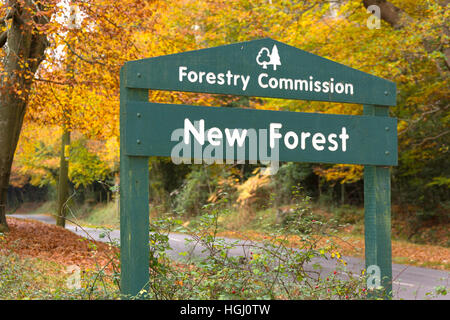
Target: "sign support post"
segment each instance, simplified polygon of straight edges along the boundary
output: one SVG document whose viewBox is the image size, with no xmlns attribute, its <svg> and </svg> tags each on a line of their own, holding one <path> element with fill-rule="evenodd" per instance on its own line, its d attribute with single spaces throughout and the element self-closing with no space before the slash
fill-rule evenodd
<svg viewBox="0 0 450 320">
<path fill-rule="evenodd" d="M 130 156 L 126 154 L 125 147 L 126 135 L 125 124 L 128 117 L 137 116 L 128 113 L 128 104 L 133 101 L 148 101 L 148 90 L 127 88 L 125 81 L 121 81 L 120 94 L 120 135 L 121 139 L 120 148 L 120 215 L 121 267 L 121 293 L 126 296 L 134 296 L 142 290 L 147 290 L 149 282 L 149 179 L 149 158 L 145 156 Z M 126 79 L 126 67 L 121 69 L 121 79 Z"/>
<path fill-rule="evenodd" d="M 366 165 L 364 168 L 364 212 L 365 234 L 365 259 L 366 269 L 370 275 L 372 270 L 371 266 L 374 266 L 373 272 L 378 274 L 380 282 L 376 284 L 382 286 L 385 293 L 389 296 L 392 294 L 392 268 L 391 245 L 391 198 L 390 171 L 389 167 Z M 364 105 L 363 114 L 373 116 L 388 117 L 389 113 L 388 107 L 384 107 L 371 105 Z M 394 128 L 385 127 L 384 130 L 393 130 Z M 390 154 L 387 149 L 385 153 Z"/>
</svg>

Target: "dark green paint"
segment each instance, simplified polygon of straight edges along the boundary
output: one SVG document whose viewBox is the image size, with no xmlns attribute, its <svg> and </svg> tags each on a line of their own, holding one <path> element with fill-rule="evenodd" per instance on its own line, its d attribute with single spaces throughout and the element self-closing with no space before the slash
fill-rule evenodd
<svg viewBox="0 0 450 320">
<path fill-rule="evenodd" d="M 295 132 L 300 138 L 300 131 L 313 133 L 320 132 L 327 136 L 331 133 L 340 134 L 344 126 L 350 138 L 346 142 L 347 146 L 346 151 L 342 152 L 341 145 L 337 151 L 329 151 L 326 146 L 323 151 L 316 151 L 311 144 L 311 136 L 306 141 L 306 146 L 305 150 L 300 149 L 300 143 L 295 149 L 288 149 L 281 138 L 279 142 L 279 161 L 357 164 L 386 165 L 397 165 L 397 124 L 396 119 L 386 117 L 356 116 L 260 110 L 233 108 L 203 107 L 195 106 L 134 102 L 129 104 L 126 125 L 128 129 L 125 151 L 128 155 L 149 156 L 171 156 L 171 150 L 179 141 L 171 141 L 172 132 L 176 129 L 184 127 L 184 119 L 188 118 L 192 123 L 201 119 L 205 119 L 205 133 L 208 128 L 216 127 L 222 130 L 238 128 L 247 129 L 252 128 L 257 130 L 266 129 L 268 133 L 270 123 L 280 123 L 284 126 L 278 131 L 284 136 L 289 131 Z M 249 160 L 249 147 L 247 138 L 245 160 Z M 206 141 L 204 147 L 210 144 Z M 223 138 L 221 145 L 224 146 Z"/>
<path fill-rule="evenodd" d="M 390 169 L 385 166 L 397 165 L 397 145 L 396 120 L 388 117 L 388 109 L 380 106 L 391 106 L 396 104 L 396 86 L 393 82 L 362 72 L 271 39 L 262 39 L 218 47 L 128 62 L 121 70 L 121 104 L 120 108 L 121 160 L 120 166 L 121 178 L 120 198 L 121 216 L 121 288 L 122 294 L 134 296 L 149 286 L 149 256 L 148 155 L 170 155 L 171 143 L 168 132 L 174 128 L 183 126 L 181 120 L 189 109 L 189 117 L 205 115 L 206 129 L 213 126 L 235 128 L 267 128 L 268 122 L 281 122 L 284 127 L 280 132 L 289 129 L 327 133 L 344 124 L 355 133 L 357 142 L 345 153 L 294 152 L 285 150 L 279 153 L 282 160 L 335 163 L 365 163 L 364 179 L 365 199 L 366 266 L 377 265 L 381 270 L 382 284 L 389 293 L 392 289 L 392 277 L 390 227 Z M 248 110 L 149 104 L 148 99 L 148 89 L 237 95 L 365 104 L 364 111 L 365 116 L 343 116 Z M 267 78 L 287 78 L 308 80 L 311 75 L 314 81 L 327 81 L 334 77 L 334 82 L 351 83 L 353 87 L 353 95 L 272 88 L 264 89 L 258 86 L 257 77 L 262 73 L 267 73 Z M 188 81 L 179 82 L 179 66 L 186 66 L 190 70 L 219 73 L 228 72 L 250 77 L 247 88 L 207 83 L 192 83 Z M 262 47 L 271 49 L 277 46 L 281 64 L 274 70 L 270 64 L 266 70 L 256 63 L 256 58 Z"/>
<path fill-rule="evenodd" d="M 148 289 L 149 277 L 149 208 L 148 199 L 149 181 L 148 176 L 149 170 L 148 161 L 148 157 L 127 156 L 124 150 L 126 145 L 127 131 L 126 123 L 128 115 L 127 110 L 128 104 L 132 101 L 148 101 L 148 90 L 134 89 L 128 89 L 121 84 L 121 88 L 120 131 L 121 136 L 120 153 L 120 231 L 121 263 L 121 292 L 126 296 L 134 296 L 139 293 L 142 289 Z M 122 68 L 121 73 L 121 79 L 126 70 Z"/>
<path fill-rule="evenodd" d="M 396 105 L 396 85 L 392 82 L 337 63 L 274 40 L 267 38 L 262 39 L 193 51 L 127 62 L 127 87 L 194 92 L 228 94 L 261 97 L 269 97 L 289 99 L 343 102 L 363 104 Z M 314 80 L 327 81 L 333 77 L 336 82 L 351 82 L 354 86 L 354 94 L 350 95 L 297 91 L 284 90 L 268 88 L 264 89 L 259 87 L 257 81 L 258 75 L 264 72 L 271 77 L 281 78 L 308 79 L 312 75 Z M 220 73 L 226 73 L 229 69 L 233 74 L 250 75 L 250 81 L 245 91 L 239 86 L 232 86 L 204 83 L 179 82 L 179 66 L 186 66 L 191 70 Z M 256 57 L 263 46 L 272 50 L 273 44 L 277 46 L 281 62 L 275 71 L 271 65 L 264 69 L 256 63 Z"/>
<path fill-rule="evenodd" d="M 372 166 L 365 166 L 364 171 L 364 209 L 365 215 L 364 219 L 365 223 L 365 256 L 366 268 L 372 265 L 376 265 L 380 268 L 381 274 L 381 285 L 384 289 L 384 292 L 390 295 L 392 291 L 392 263 L 391 240 L 391 200 L 390 171 L 390 167 Z M 378 106 L 364 105 L 364 114 L 376 118 L 387 117 L 389 112 L 388 108 Z"/>
</svg>

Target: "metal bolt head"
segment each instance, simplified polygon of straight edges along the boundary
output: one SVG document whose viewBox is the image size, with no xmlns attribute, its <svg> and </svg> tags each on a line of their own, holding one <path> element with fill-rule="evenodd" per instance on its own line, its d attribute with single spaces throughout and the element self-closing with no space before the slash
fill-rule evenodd
<svg viewBox="0 0 450 320">
<path fill-rule="evenodd" d="M 137 73 L 137 77 L 140 78 L 141 77 L 141 73 Z"/>
<path fill-rule="evenodd" d="M 384 91 L 384 95 L 387 95 L 385 96 L 389 95 L 389 92 L 388 91 Z"/>
<path fill-rule="evenodd" d="M 389 127 L 385 127 L 385 131 L 389 131 Z"/>
<path fill-rule="evenodd" d="M 385 151 L 385 155 L 389 155 L 391 153 L 389 151 Z"/>
<path fill-rule="evenodd" d="M 137 117 L 140 118 L 141 117 L 141 113 L 137 113 Z"/>
<path fill-rule="evenodd" d="M 137 139 L 136 143 L 139 144 L 141 144 L 141 140 Z"/>
</svg>

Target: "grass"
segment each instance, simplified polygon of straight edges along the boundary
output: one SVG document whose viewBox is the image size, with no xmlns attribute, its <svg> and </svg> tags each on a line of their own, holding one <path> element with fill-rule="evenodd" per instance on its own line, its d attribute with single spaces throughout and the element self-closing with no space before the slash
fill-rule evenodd
<svg viewBox="0 0 450 320">
<path fill-rule="evenodd" d="M 40 214 L 52 212 L 55 212 L 57 208 L 57 205 L 55 201 L 47 201 L 49 202 L 45 202 L 35 210 L 33 210 L 33 213 Z"/>
<path fill-rule="evenodd" d="M 16 299 L 63 299 L 72 293 L 67 290 L 62 289 L 65 285 L 67 278 L 63 271 L 64 267 L 54 262 L 43 260 L 36 258 L 24 258 L 14 253 L 0 254 L 0 299 Z"/>
<path fill-rule="evenodd" d="M 114 299 L 119 297 L 118 287 L 104 276 L 101 281 L 94 281 L 98 276 L 98 272 L 92 270 L 83 272 L 80 276 L 80 287 L 71 286 L 71 279 L 72 275 L 67 266 L 45 259 L 24 257 L 12 252 L 0 252 L 0 300 L 45 300 L 100 299 Z"/>
<path fill-rule="evenodd" d="M 118 208 L 116 203 L 112 202 L 105 204 L 97 205 L 91 209 L 91 211 L 82 215 L 79 219 L 84 223 L 90 225 L 100 226 L 111 227 L 119 228 L 120 224 L 120 220 Z"/>
</svg>

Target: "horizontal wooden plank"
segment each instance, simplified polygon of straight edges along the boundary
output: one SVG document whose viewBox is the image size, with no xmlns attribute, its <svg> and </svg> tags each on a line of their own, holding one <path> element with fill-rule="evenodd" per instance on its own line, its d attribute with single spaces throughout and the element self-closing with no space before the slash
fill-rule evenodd
<svg viewBox="0 0 450 320">
<path fill-rule="evenodd" d="M 356 116 L 323 114 L 216 107 L 207 107 L 139 102 L 127 102 L 126 109 L 126 131 L 125 151 L 126 155 L 145 156 L 170 156 L 176 154 L 190 158 L 209 159 L 271 160 L 305 162 L 334 163 L 390 166 L 397 165 L 397 122 L 395 118 L 386 117 Z M 189 137 L 189 144 L 185 145 L 184 136 L 186 132 Z M 238 147 L 239 137 L 245 139 L 242 147 Z M 278 148 L 270 149 L 271 139 L 274 144 L 278 143 Z M 181 148 L 190 152 L 180 152 Z M 202 151 L 195 152 L 196 147 Z"/>
<path fill-rule="evenodd" d="M 126 62 L 126 87 L 193 92 L 197 92 L 291 99 L 354 103 L 392 106 L 396 104 L 396 87 L 395 83 L 346 66 L 274 40 L 268 38 L 257 40 L 139 60 Z"/>
</svg>

